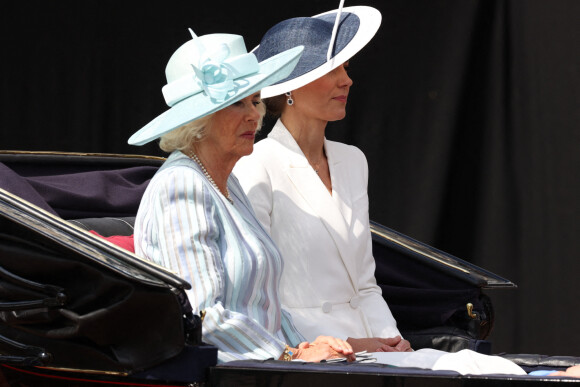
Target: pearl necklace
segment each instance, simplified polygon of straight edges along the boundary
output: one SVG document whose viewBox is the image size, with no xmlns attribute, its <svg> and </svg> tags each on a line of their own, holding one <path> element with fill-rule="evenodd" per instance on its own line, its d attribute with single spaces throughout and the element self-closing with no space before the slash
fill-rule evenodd
<svg viewBox="0 0 580 387">
<path fill-rule="evenodd" d="M 230 195 L 229 191 L 227 187 L 227 182 L 226 184 L 225 193 L 219 188 L 213 179 L 210 175 L 205 167 L 197 155 L 191 150 L 188 155 L 191 158 L 199 165 L 202 171 L 206 177 L 215 188 L 232 204 L 233 204 L 233 200 Z"/>
</svg>

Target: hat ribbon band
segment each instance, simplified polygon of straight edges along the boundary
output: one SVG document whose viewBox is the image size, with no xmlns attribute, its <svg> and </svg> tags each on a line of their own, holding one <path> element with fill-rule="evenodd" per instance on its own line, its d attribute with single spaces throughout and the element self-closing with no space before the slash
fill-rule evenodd
<svg viewBox="0 0 580 387">
<path fill-rule="evenodd" d="M 233 91 L 236 87 L 234 80 L 243 77 L 250 75 L 259 71 L 259 66 L 256 56 L 250 52 L 220 61 L 207 60 L 202 65 L 198 66 L 191 65 L 194 71 L 166 85 L 162 89 L 163 95 L 168 106 L 172 106 L 184 99 L 197 94 L 203 91 L 211 98 L 219 102 L 223 101 L 227 96 L 229 92 Z"/>
</svg>

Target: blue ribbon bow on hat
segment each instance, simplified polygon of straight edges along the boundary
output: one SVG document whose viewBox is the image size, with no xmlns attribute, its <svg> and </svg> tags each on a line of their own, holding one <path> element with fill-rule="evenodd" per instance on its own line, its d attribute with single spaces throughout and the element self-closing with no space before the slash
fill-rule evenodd
<svg viewBox="0 0 580 387">
<path fill-rule="evenodd" d="M 190 32 L 198 47 L 200 53 L 201 53 L 198 65 L 191 64 L 197 78 L 198 85 L 203 89 L 205 93 L 217 102 L 223 102 L 227 97 L 229 92 L 233 91 L 236 87 L 234 80 L 234 70 L 229 64 L 223 62 L 230 56 L 230 50 L 226 44 L 221 44 L 209 53 L 190 28 Z"/>
<path fill-rule="evenodd" d="M 192 40 L 181 47 L 187 47 L 189 54 L 180 56 L 194 71 L 185 73 L 181 77 L 173 80 L 163 87 L 162 91 L 167 104 L 173 106 L 183 100 L 201 92 L 213 102 L 219 104 L 234 96 L 239 88 L 248 83 L 244 78 L 252 74 L 259 72 L 260 68 L 255 55 L 251 53 L 238 53 L 225 43 L 219 43 L 211 45 L 211 49 L 190 29 Z M 191 58 L 197 58 L 197 63 L 192 63 Z"/>
</svg>

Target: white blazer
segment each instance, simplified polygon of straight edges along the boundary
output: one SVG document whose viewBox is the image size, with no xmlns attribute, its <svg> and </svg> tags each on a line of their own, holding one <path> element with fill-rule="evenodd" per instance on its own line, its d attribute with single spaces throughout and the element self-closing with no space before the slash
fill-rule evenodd
<svg viewBox="0 0 580 387">
<path fill-rule="evenodd" d="M 343 338 L 380 337 L 392 337 L 401 334 L 374 278 L 375 263 L 372 253 L 367 189 L 368 169 L 366 158 L 358 148 L 324 139 L 332 183 L 332 196 L 309 163 L 293 137 L 279 120 L 267 138 L 257 143 L 252 154 L 240 159 L 233 170 L 250 200 L 258 218 L 281 250 L 284 266 L 280 287 L 281 300 L 284 307 L 292 316 L 298 330 L 310 341 L 322 334 Z"/>
</svg>

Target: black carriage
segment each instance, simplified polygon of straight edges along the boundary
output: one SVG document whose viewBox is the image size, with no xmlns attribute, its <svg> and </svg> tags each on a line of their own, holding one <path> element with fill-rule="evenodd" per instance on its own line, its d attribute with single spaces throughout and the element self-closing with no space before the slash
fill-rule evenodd
<svg viewBox="0 0 580 387">
<path fill-rule="evenodd" d="M 217 366 L 217 348 L 202 343 L 200 317 L 193 314 L 184 292 L 190 285 L 169 271 L 141 259 L 122 246 L 131 244 L 132 226 L 141 196 L 149 180 L 163 162 L 162 158 L 141 156 L 3 151 L 0 157 L 0 384 L 17 386 L 106 384 L 146 386 L 151 385 L 270 385 L 350 383 L 370 385 L 481 385 L 556 383 L 566 379 L 494 375 L 462 376 L 457 373 L 393 367 L 369 363 L 344 363 L 312 364 L 272 360 L 233 362 Z M 492 343 L 487 339 L 496 317 L 486 291 L 501 288 L 516 288 L 513 283 L 495 274 L 376 223 L 372 223 L 373 250 L 377 265 L 376 276 L 401 331 L 414 348 L 433 348 L 452 351 L 468 348 L 486 354 L 493 353 Z M 505 355 L 527 369 L 541 368 L 562 369 L 580 362 L 579 358 L 530 355 Z"/>
</svg>

